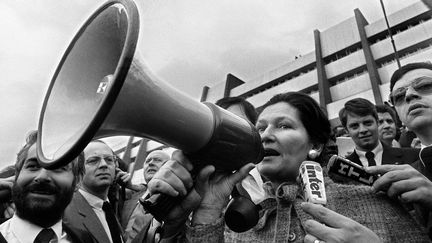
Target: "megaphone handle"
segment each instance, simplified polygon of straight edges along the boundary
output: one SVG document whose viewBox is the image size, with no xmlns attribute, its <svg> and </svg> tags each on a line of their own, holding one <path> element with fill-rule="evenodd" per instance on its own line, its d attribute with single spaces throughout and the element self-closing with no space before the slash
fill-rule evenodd
<svg viewBox="0 0 432 243">
<path fill-rule="evenodd" d="M 163 194 L 154 194 L 152 195 L 147 195 L 144 199 L 140 198 L 140 202 L 143 206 L 146 211 L 152 214 L 155 218 L 157 221 L 162 222 L 165 215 L 178 203 L 179 203 L 179 197 L 173 197 Z"/>
</svg>

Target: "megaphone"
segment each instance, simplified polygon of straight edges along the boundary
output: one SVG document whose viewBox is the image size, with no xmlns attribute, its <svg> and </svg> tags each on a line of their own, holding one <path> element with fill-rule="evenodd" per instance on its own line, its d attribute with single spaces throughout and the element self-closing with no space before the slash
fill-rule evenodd
<svg viewBox="0 0 432 243">
<path fill-rule="evenodd" d="M 259 134 L 252 124 L 210 103 L 200 103 L 160 80 L 151 74 L 135 52 L 139 29 L 139 17 L 136 5 L 131 0 L 112 0 L 105 3 L 93 13 L 80 29 L 65 52 L 54 74 L 45 97 L 38 124 L 39 134 L 37 144 L 37 154 L 42 166 L 46 168 L 57 168 L 67 164 L 80 153 L 93 138 L 121 135 L 125 135 L 145 137 L 182 150 L 191 158 L 194 165 L 198 167 L 212 163 L 218 170 L 233 171 L 250 162 L 256 163 L 262 160 L 264 154 Z"/>
</svg>

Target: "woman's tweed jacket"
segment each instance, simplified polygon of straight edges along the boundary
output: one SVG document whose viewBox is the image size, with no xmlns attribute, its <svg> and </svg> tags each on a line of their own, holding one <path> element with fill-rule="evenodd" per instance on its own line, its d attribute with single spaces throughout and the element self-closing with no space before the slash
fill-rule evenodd
<svg viewBox="0 0 432 243">
<path fill-rule="evenodd" d="M 243 233 L 235 233 L 224 226 L 223 218 L 217 220 L 214 224 L 206 225 L 187 226 L 186 233 L 186 242 L 204 242 L 208 243 L 219 242 L 303 242 L 305 234 L 303 224 L 311 217 L 302 210 L 300 205 L 304 200 L 298 185 L 283 183 L 275 191 L 271 189 L 271 185 L 266 183 L 264 188 L 268 194 L 274 196 L 259 203 L 262 207 L 258 224 L 252 229 Z M 325 176 L 327 201 L 326 207 L 352 219 L 374 231 L 384 242 L 430 242 L 424 230 L 396 200 L 391 200 L 383 193 L 377 194 L 373 193 L 370 187 L 359 185 L 336 184 Z"/>
</svg>

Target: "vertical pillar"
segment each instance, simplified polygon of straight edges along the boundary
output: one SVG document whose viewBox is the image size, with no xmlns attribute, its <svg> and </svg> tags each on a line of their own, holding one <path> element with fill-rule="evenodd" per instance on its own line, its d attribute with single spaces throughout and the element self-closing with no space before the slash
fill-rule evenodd
<svg viewBox="0 0 432 243">
<path fill-rule="evenodd" d="M 330 90 L 330 85 L 327 78 L 325 70 L 325 64 L 323 58 L 321 46 L 320 31 L 318 30 L 314 30 L 315 52 L 316 58 L 316 62 L 318 81 L 319 97 L 320 105 L 324 108 L 326 109 L 327 105 L 328 104 L 332 102 Z"/>
<path fill-rule="evenodd" d="M 209 88 L 208 86 L 204 86 L 202 90 L 202 92 L 200 100 L 202 102 L 206 101 L 207 99 L 208 92 Z"/>
<path fill-rule="evenodd" d="M 146 159 L 147 155 L 147 144 L 149 140 L 145 138 L 143 138 L 140 143 L 139 147 L 135 161 L 134 170 L 135 171 L 142 168 L 143 166 L 144 160 Z"/>
<path fill-rule="evenodd" d="M 365 57 L 366 65 L 370 79 L 372 89 L 374 97 L 375 103 L 379 105 L 383 104 L 381 92 L 379 88 L 380 84 L 382 83 L 378 72 L 376 63 L 371 50 L 369 43 L 367 39 L 367 35 L 364 27 L 369 24 L 365 18 L 362 14 L 359 9 L 355 9 L 354 12 L 357 25 L 361 42 L 363 52 Z"/>
<path fill-rule="evenodd" d="M 130 169 L 129 166 L 131 163 L 131 152 L 133 145 L 134 136 L 130 136 L 127 143 L 123 156 L 122 160 L 125 162 L 128 168 L 128 172 L 130 173 Z"/>
<path fill-rule="evenodd" d="M 231 96 L 230 95 L 230 93 L 232 89 L 244 83 L 245 82 L 230 73 L 227 75 L 226 82 L 224 91 L 224 95 L 223 98 Z"/>
</svg>

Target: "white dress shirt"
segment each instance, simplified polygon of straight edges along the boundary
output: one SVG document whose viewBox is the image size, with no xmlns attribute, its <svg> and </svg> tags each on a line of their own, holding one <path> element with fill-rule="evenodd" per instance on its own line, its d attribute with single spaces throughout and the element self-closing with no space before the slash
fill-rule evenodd
<svg viewBox="0 0 432 243">
<path fill-rule="evenodd" d="M 374 158 L 376 163 L 376 165 L 381 165 L 382 163 L 383 147 L 381 143 L 382 142 L 379 142 L 377 147 L 376 147 L 370 152 L 373 152 L 375 156 Z M 359 159 L 364 167 L 368 167 L 369 166 L 368 161 L 365 155 L 366 153 L 366 151 L 361 151 L 356 149 L 356 152 L 359 157 Z"/>
<path fill-rule="evenodd" d="M 12 218 L 6 221 L 0 225 L 0 232 L 8 243 L 32 243 L 43 228 L 19 217 L 15 213 Z M 51 240 L 52 243 L 58 242 L 61 243 L 71 243 L 71 241 L 66 233 L 63 229 L 62 224 L 62 220 L 57 222 L 57 223 L 50 227 L 55 233 L 57 237 L 58 241 L 54 240 Z"/>
<path fill-rule="evenodd" d="M 106 218 L 105 213 L 102 208 L 103 204 L 103 203 L 108 200 L 103 200 L 96 196 L 90 193 L 85 191 L 86 190 L 79 189 L 79 191 L 90 205 L 97 216 L 110 240 L 111 243 L 112 243 L 112 239 L 109 227 Z"/>
</svg>

